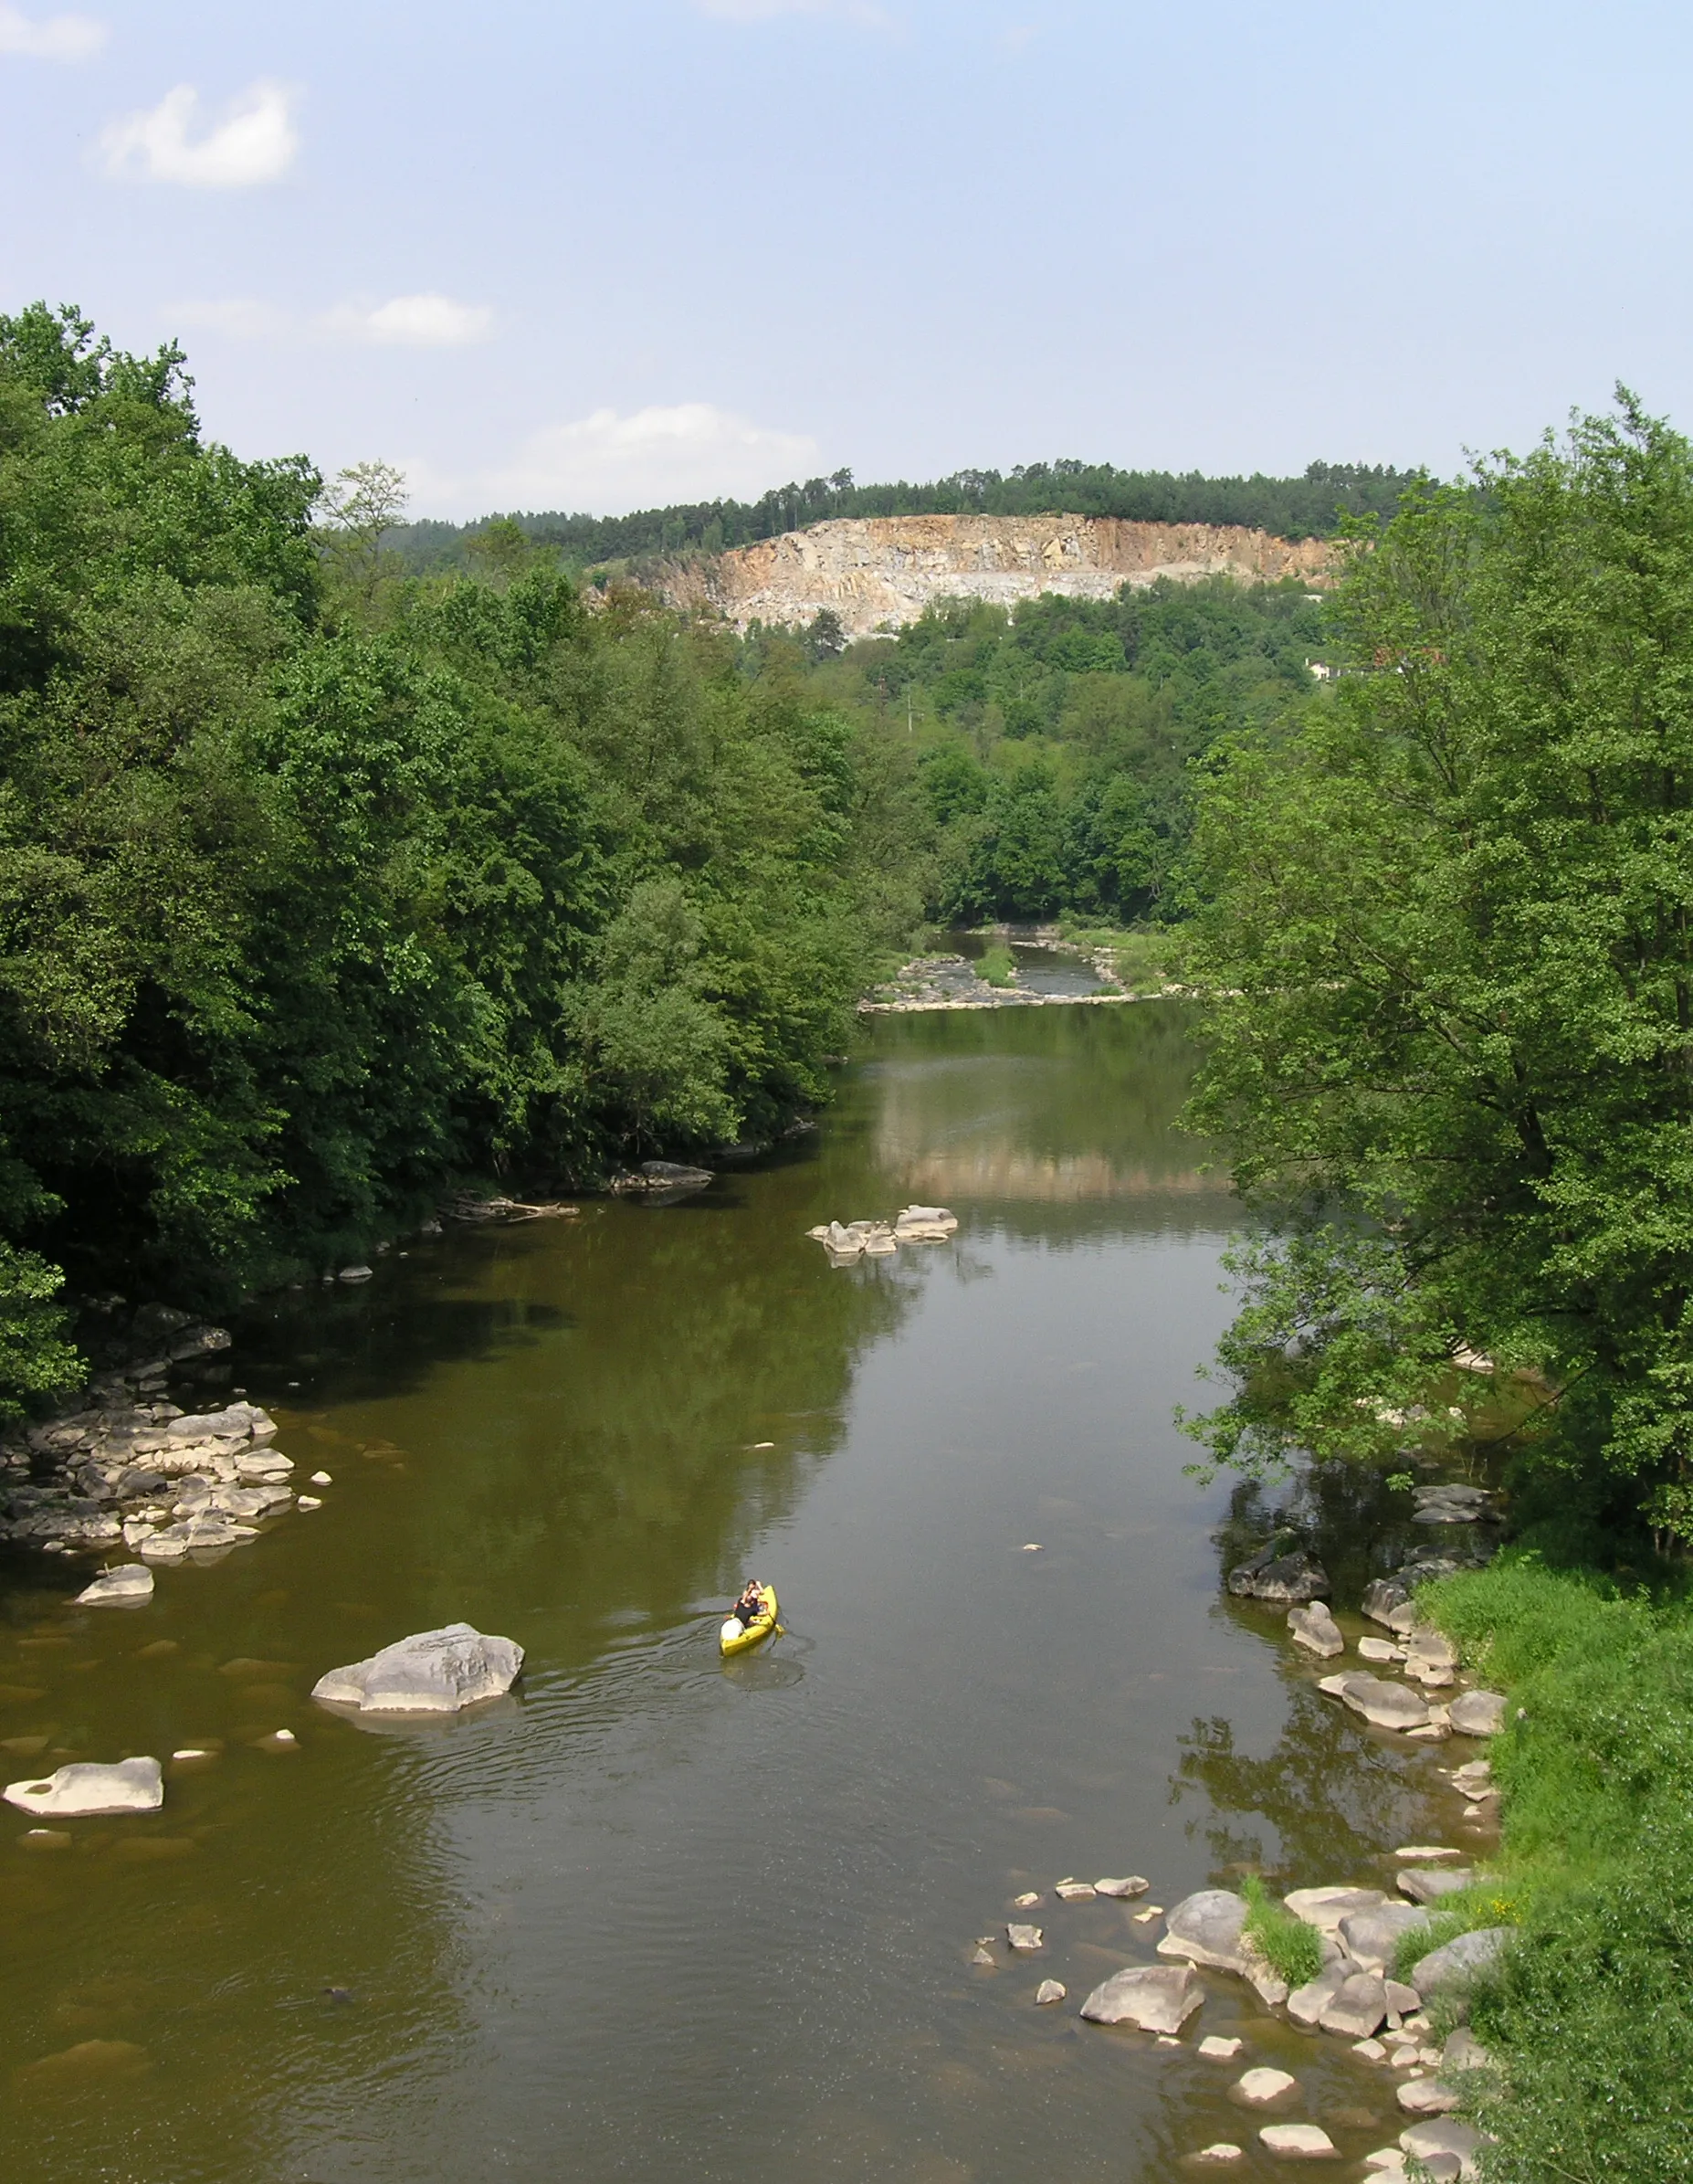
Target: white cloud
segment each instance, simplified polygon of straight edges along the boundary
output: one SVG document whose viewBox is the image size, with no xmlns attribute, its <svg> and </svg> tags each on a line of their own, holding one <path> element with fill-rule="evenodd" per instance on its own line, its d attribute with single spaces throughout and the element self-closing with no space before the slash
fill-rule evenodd
<svg viewBox="0 0 1693 2184">
<path fill-rule="evenodd" d="M 50 16 L 36 22 L 14 5 L 0 4 L 0 54 L 13 54 L 71 63 L 89 58 L 103 47 L 108 34 L 105 26 L 80 16 Z"/>
<path fill-rule="evenodd" d="M 367 342 L 421 347 L 467 345 L 490 337 L 494 315 L 488 306 L 465 304 L 435 291 L 396 297 L 373 309 L 344 305 L 326 314 L 321 322 L 327 332 Z"/>
<path fill-rule="evenodd" d="M 542 429 L 521 446 L 510 460 L 472 475 L 454 477 L 436 470 L 423 458 L 404 463 L 412 483 L 414 504 L 433 513 L 470 516 L 499 509 L 561 510 L 617 514 L 643 507 L 729 496 L 750 498 L 817 467 L 817 445 L 808 437 L 771 429 L 704 402 L 647 407 L 626 416 L 605 407 L 582 419 Z"/>
<path fill-rule="evenodd" d="M 757 23 L 792 16 L 835 16 L 875 27 L 886 26 L 890 20 L 886 11 L 873 0 L 694 0 L 694 5 L 706 16 L 739 23 Z"/>
<path fill-rule="evenodd" d="M 125 116 L 108 126 L 100 142 L 108 174 L 212 188 L 244 187 L 279 180 L 291 164 L 300 144 L 291 112 L 297 93 L 279 81 L 260 79 L 229 102 L 221 118 L 195 141 L 190 141 L 199 94 L 188 84 L 174 88 L 155 107 Z"/>
</svg>

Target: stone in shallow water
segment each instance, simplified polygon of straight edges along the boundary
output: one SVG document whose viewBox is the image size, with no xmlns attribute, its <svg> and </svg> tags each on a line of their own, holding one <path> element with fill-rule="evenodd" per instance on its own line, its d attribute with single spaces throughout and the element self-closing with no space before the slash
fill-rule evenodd
<svg viewBox="0 0 1693 2184">
<path fill-rule="evenodd" d="M 1054 1894 L 1062 1901 L 1068 1902 L 1092 1899 L 1098 1894 L 1092 1884 L 1073 1881 L 1067 1881 L 1057 1883 Z"/>
<path fill-rule="evenodd" d="M 1019 1909 L 1029 1909 L 1037 1906 L 1042 1900 L 1039 1892 L 1028 1892 L 1015 1898 L 1014 1906 Z"/>
<path fill-rule="evenodd" d="M 1186 1957 L 1190 1962 L 1214 1966 L 1239 1973 L 1246 1971 L 1249 1960 L 1241 1937 L 1248 1908 L 1243 1896 L 1225 1890 L 1203 1890 L 1187 1896 L 1168 1914 L 1167 1931 L 1156 1946 L 1161 1956 Z"/>
<path fill-rule="evenodd" d="M 399 1641 L 371 1658 L 329 1672 L 315 1684 L 311 1697 L 326 1704 L 354 1706 L 364 1712 L 449 1714 L 508 1692 L 521 1669 L 524 1651 L 510 1639 L 482 1635 L 467 1623 L 457 1623 Z"/>
<path fill-rule="evenodd" d="M 1093 1885 L 1098 1895 L 1116 1899 L 1132 1898 L 1145 1894 L 1150 1889 L 1150 1883 L 1144 1876 L 1132 1875 L 1124 1877 L 1109 1877 L 1098 1880 Z"/>
<path fill-rule="evenodd" d="M 1456 2109 L 1462 2097 L 1456 2091 L 1435 2079 L 1419 2078 L 1402 2083 L 1396 2090 L 1397 2104 L 1403 2111 L 1414 2116 L 1428 2116 L 1446 2115 Z"/>
<path fill-rule="evenodd" d="M 1081 2007 L 1080 2014 L 1087 2020 L 1106 2024 L 1128 2023 L 1153 2032 L 1174 2033 L 1204 2002 L 1204 1989 L 1191 1964 L 1178 1967 L 1134 1967 L 1120 1971 L 1092 1991 Z"/>
<path fill-rule="evenodd" d="M 1248 2071 L 1236 2082 L 1231 2092 L 1242 2101 L 1255 2105 L 1264 2105 L 1278 2100 L 1297 2090 L 1299 2081 L 1290 2073 L 1274 2067 L 1261 2066 Z"/>
<path fill-rule="evenodd" d="M 49 1817 L 90 1817 L 159 1810 L 164 1799 L 161 1764 L 152 1757 L 136 1757 L 115 1763 L 74 1763 L 60 1767 L 48 1778 L 11 1783 L 4 1790 L 5 1800 L 29 1813 Z"/>
<path fill-rule="evenodd" d="M 77 1597 L 77 1605 L 106 1605 L 141 1603 L 152 1598 L 154 1588 L 152 1572 L 141 1565 L 124 1565 L 103 1572 Z"/>
<path fill-rule="evenodd" d="M 1230 2163 L 1243 2159 L 1243 2149 L 1236 2145 L 1227 2142 L 1216 2142 L 1200 2150 L 1194 2158 L 1197 2161 L 1211 2163 Z"/>
<path fill-rule="evenodd" d="M 1451 1727 L 1461 1734 L 1473 1736 L 1492 1736 L 1503 1731 L 1506 1701 L 1502 1693 L 1470 1690 L 1453 1701 L 1448 1710 L 1448 1718 Z"/>
<path fill-rule="evenodd" d="M 1040 1950 L 1045 1944 L 1041 1927 L 1030 1924 L 1012 1923 L 1005 1927 L 1008 1944 L 1013 1950 L 1025 1953 Z"/>
<path fill-rule="evenodd" d="M 1239 2038 L 1211 2035 L 1198 2042 L 1197 2053 L 1212 2060 L 1233 2061 L 1239 2053 L 1245 2042 Z"/>
<path fill-rule="evenodd" d="M 1404 1685 L 1362 1673 L 1346 1677 L 1338 1691 L 1345 1704 L 1374 1725 L 1403 1730 L 1428 1725 L 1430 1718 L 1427 1704 Z"/>
<path fill-rule="evenodd" d="M 1378 1974 L 1360 1972 L 1348 1976 L 1321 2011 L 1318 2020 L 1323 2030 L 1353 2038 L 1371 2037 L 1380 2029 L 1387 2014 L 1384 1983 Z"/>
<path fill-rule="evenodd" d="M 1289 1994 L 1287 2004 L 1289 2017 L 1295 2022 L 1309 2028 L 1317 2025 L 1324 2010 L 1328 2008 L 1348 1975 L 1343 1962 L 1326 1967 L 1314 1979 Z"/>
<path fill-rule="evenodd" d="M 1321 1658 L 1330 1658 L 1344 1652 L 1345 1640 L 1326 1604 L 1317 1601 L 1307 1605 L 1295 1606 L 1288 1611 L 1288 1627 L 1293 1644 Z"/>
<path fill-rule="evenodd" d="M 1325 1933 L 1335 1933 L 1343 1918 L 1383 1905 L 1388 1900 L 1383 1891 L 1347 1886 L 1330 1886 L 1292 1891 L 1285 1898 L 1285 1906 L 1291 1914 Z"/>
<path fill-rule="evenodd" d="M 132 2042 L 95 2039 L 23 2064 L 16 2073 L 20 2085 L 40 2087 L 78 2084 L 93 2081 L 131 2075 L 148 2067 L 148 2051 Z"/>
<path fill-rule="evenodd" d="M 1067 1995 L 1067 1989 L 1061 1982 L 1047 1978 L 1040 1983 L 1035 1997 L 1036 2003 L 1041 2007 L 1063 2001 Z"/>
<path fill-rule="evenodd" d="M 1333 2157 L 1337 2150 L 1326 2132 L 1316 2125 L 1295 2125 L 1267 2126 L 1259 2133 L 1260 2141 L 1271 2154 L 1282 2158 L 1321 2158 Z"/>
</svg>

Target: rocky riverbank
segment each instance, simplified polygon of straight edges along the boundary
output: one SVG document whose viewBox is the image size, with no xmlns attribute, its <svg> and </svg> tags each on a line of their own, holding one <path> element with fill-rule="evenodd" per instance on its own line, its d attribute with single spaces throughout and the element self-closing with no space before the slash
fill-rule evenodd
<svg viewBox="0 0 1693 2184">
<path fill-rule="evenodd" d="M 1486 2134 L 1460 2112 L 1498 2093 L 1500 2073 L 1467 2026 L 1468 1989 L 1499 1957 L 1510 1937 L 1488 1894 L 1485 1851 L 1495 1837 L 1498 1793 L 1485 1744 L 1506 1726 L 1506 1698 L 1468 1674 L 1460 1650 L 1418 1607 L 1417 1585 L 1489 1560 L 1502 1517 L 1494 1493 L 1468 1483 L 1430 1482 L 1414 1490 L 1411 1528 L 1437 1534 L 1398 1553 L 1394 1567 L 1366 1584 L 1358 1616 L 1336 1615 L 1328 1575 L 1316 1553 L 1278 1534 L 1225 1572 L 1227 1593 L 1282 1611 L 1292 1661 L 1306 1664 L 1316 1689 L 1360 1717 L 1391 1751 L 1457 1742 L 1457 1763 L 1434 1767 L 1452 1809 L 1443 1831 L 1457 1840 L 1399 1845 L 1378 1870 L 1304 1876 L 1278 1904 L 1256 1883 L 1196 1890 L 1165 1912 L 1144 1876 L 1088 1882 L 1071 1876 L 1015 1896 L 1004 1928 L 977 1937 L 968 1961 L 983 1977 L 1066 1944 L 1098 1957 L 1097 1899 L 1135 1899 L 1123 1936 L 1139 1931 L 1154 1961 L 1129 1961 L 1102 1979 L 1095 1972 L 1078 2012 L 1086 2023 L 1241 2070 L 1229 2092 L 1260 2154 L 1280 2160 L 1336 2159 L 1383 2107 L 1334 2101 L 1332 2073 L 1323 2073 L 1326 2094 L 1308 2094 L 1288 2037 L 1343 2043 L 1362 2072 L 1390 2081 L 1398 2132 L 1362 2158 L 1362 2184 L 1427 2176 L 1446 2184 L 1474 2176 Z M 1229 2026 L 1189 2044 L 1190 2024 L 1203 2010 L 1220 1973 L 1256 1997 L 1262 2034 L 1234 2008 Z M 1245 2163 L 1251 2148 L 1243 2137 L 1196 2143 L 1183 2156 L 1195 2168 Z M 1064 1981 L 1047 1976 L 1031 1989 L 1030 2006 L 1049 2009 L 1069 1999 Z"/>
<path fill-rule="evenodd" d="M 941 955 L 918 957 L 906 964 L 891 981 L 877 986 L 858 1004 L 859 1014 L 904 1013 L 945 1009 L 1080 1006 L 1118 1003 L 1135 998 L 1106 973 L 1099 973 L 1101 990 L 1089 994 L 1048 994 L 1032 990 L 1015 982 L 995 986 L 982 977 L 972 961 L 961 955 Z"/>
<path fill-rule="evenodd" d="M 208 1408 L 205 1393 L 231 1378 L 230 1333 L 173 1307 L 150 1303 L 130 1315 L 117 1299 L 95 1305 L 100 1324 L 93 1345 L 101 1368 L 58 1416 L 0 1437 L 0 1539 L 68 1556 L 123 1547 L 149 1563 L 207 1558 L 256 1537 L 263 1524 L 294 1507 L 318 1507 L 317 1497 L 296 1494 L 293 1461 L 274 1447 L 276 1421 L 235 1388 L 230 1398 Z M 102 1598 L 118 1598 L 122 1584 L 108 1582 Z"/>
</svg>

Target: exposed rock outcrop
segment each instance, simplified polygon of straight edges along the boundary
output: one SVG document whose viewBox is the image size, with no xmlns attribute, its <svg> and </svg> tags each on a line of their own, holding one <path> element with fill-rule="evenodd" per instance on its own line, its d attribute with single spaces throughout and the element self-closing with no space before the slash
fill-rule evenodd
<svg viewBox="0 0 1693 2184">
<path fill-rule="evenodd" d="M 1124 584 L 1145 587 L 1160 577 L 1190 582 L 1222 574 L 1252 583 L 1293 576 L 1318 587 L 1331 582 L 1341 554 L 1331 541 L 1291 542 L 1244 527 L 1147 522 L 1065 515 L 1023 517 L 923 515 L 831 521 L 727 552 L 662 564 L 650 581 L 674 607 L 717 611 L 743 630 L 754 620 L 784 625 L 806 624 L 824 607 L 836 614 L 846 635 L 859 637 L 916 619 L 931 601 L 948 596 L 1008 605 L 1046 593 L 1099 599 L 1113 597 Z"/>
</svg>

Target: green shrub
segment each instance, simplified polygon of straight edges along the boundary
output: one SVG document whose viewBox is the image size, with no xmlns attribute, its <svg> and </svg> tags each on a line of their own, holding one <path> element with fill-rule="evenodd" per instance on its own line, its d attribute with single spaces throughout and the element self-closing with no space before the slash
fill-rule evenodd
<svg viewBox="0 0 1693 2184">
<path fill-rule="evenodd" d="M 1316 1978 L 1322 1966 L 1321 1944 L 1317 1931 L 1268 1895 L 1260 1878 L 1248 1874 L 1241 1888 L 1249 1907 L 1244 1933 L 1280 1978 L 1295 1989 Z"/>
<path fill-rule="evenodd" d="M 1001 988 L 1012 986 L 1016 981 L 1015 961 L 1010 947 L 997 944 L 987 949 L 976 963 L 976 975 L 991 986 Z"/>
</svg>

